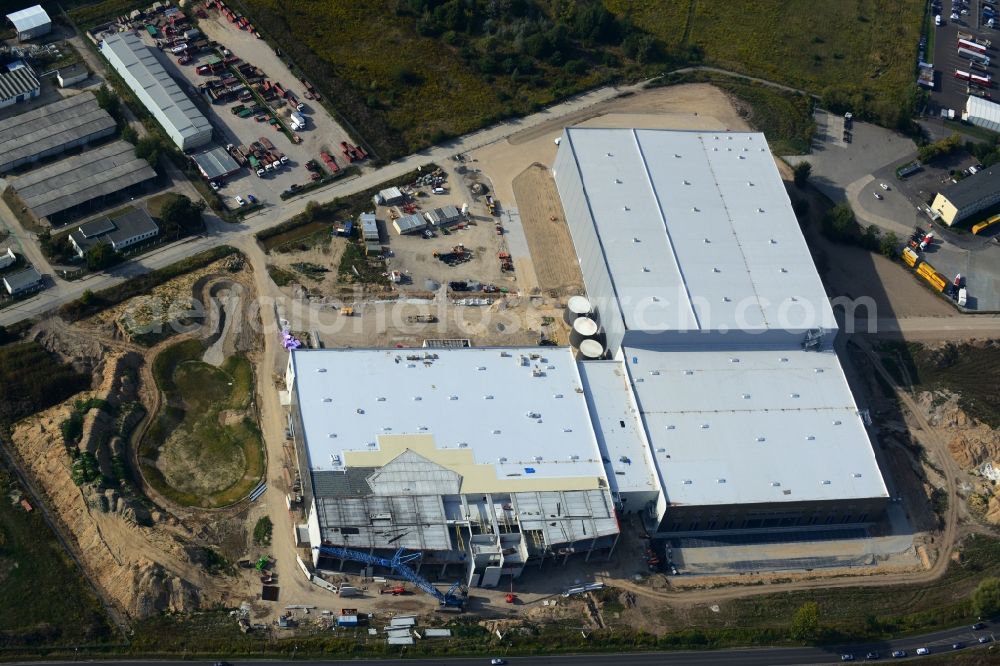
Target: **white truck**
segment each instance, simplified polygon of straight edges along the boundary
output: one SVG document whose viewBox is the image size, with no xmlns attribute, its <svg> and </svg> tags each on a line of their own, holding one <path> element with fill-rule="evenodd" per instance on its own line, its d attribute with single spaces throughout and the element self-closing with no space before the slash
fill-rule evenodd
<svg viewBox="0 0 1000 666">
<path fill-rule="evenodd" d="M 306 128 L 306 119 L 303 115 L 296 111 L 292 111 L 289 115 L 291 128 L 295 132 Z"/>
</svg>

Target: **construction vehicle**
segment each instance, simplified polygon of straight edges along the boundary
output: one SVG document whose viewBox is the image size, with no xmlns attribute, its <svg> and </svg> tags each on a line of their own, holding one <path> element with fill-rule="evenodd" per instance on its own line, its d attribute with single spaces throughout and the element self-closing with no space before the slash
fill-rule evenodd
<svg viewBox="0 0 1000 666">
<path fill-rule="evenodd" d="M 456 583 L 444 594 L 427 580 L 415 571 L 410 565 L 421 558 L 421 553 L 411 553 L 404 555 L 404 548 L 397 550 L 392 558 L 384 558 L 364 552 L 330 546 L 316 546 L 315 548 L 322 555 L 339 559 L 357 562 L 371 566 L 379 566 L 389 568 L 405 580 L 437 599 L 442 607 L 451 608 L 461 610 L 465 602 L 465 595 L 460 592 L 461 583 Z M 390 588 L 390 594 L 404 594 L 407 590 L 401 585 Z"/>
<path fill-rule="evenodd" d="M 486 195 L 486 203 L 489 210 L 490 214 L 495 215 L 497 214 L 497 203 L 495 199 L 490 195 Z"/>
<path fill-rule="evenodd" d="M 347 316 L 349 317 L 354 316 L 354 308 L 349 306 L 345 306 L 340 308 L 340 314 L 343 316 Z"/>
<path fill-rule="evenodd" d="M 502 272 L 512 272 L 514 269 L 513 263 L 511 257 L 509 253 L 504 251 L 498 252 L 498 258 L 500 263 L 500 267 Z"/>
</svg>

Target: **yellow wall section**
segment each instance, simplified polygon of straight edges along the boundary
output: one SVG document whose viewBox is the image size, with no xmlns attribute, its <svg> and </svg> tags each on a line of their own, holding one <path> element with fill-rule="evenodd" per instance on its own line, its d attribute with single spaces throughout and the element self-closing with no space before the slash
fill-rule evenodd
<svg viewBox="0 0 1000 666">
<path fill-rule="evenodd" d="M 462 493 L 519 492 L 573 490 L 588 490 L 602 487 L 599 477 L 532 478 L 520 477 L 498 477 L 495 464 L 476 464 L 471 449 L 436 449 L 433 435 L 415 434 L 411 435 L 378 435 L 379 451 L 345 451 L 344 456 L 346 467 L 382 467 L 408 449 L 462 476 Z"/>
</svg>

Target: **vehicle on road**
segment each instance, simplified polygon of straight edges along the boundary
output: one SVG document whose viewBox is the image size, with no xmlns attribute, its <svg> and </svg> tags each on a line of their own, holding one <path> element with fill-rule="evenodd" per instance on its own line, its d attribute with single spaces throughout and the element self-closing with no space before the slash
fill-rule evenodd
<svg viewBox="0 0 1000 666">
<path fill-rule="evenodd" d="M 977 631 L 984 629 L 986 625 L 982 622 L 975 622 L 971 627 L 972 630 Z M 998 220 L 1000 220 L 1000 217 L 998 217 Z"/>
<path fill-rule="evenodd" d="M 844 662 L 850 662 L 854 661 L 854 657 L 852 653 L 846 653 L 841 655 L 841 661 Z"/>
<path fill-rule="evenodd" d="M 874 197 L 879 200 L 881 200 L 884 198 L 883 195 L 882 195 L 877 192 L 873 192 Z"/>
<path fill-rule="evenodd" d="M 880 654 L 876 651 L 871 651 L 866 654 L 866 660 L 876 660 L 880 659 Z"/>
<path fill-rule="evenodd" d="M 907 652 L 904 650 L 896 650 L 891 653 L 892 658 L 904 658 L 907 656 Z"/>
<path fill-rule="evenodd" d="M 983 644 L 989 643 L 992 639 L 989 635 L 985 635 L 981 636 L 977 639 L 978 643 Z"/>
<path fill-rule="evenodd" d="M 926 655 L 930 654 L 930 652 L 929 648 L 925 647 L 921 647 L 916 649 L 916 654 L 919 655 Z"/>
<path fill-rule="evenodd" d="M 951 646 L 953 650 L 957 650 L 961 649 L 965 647 L 964 643 L 960 642 L 957 642 L 952 644 L 952 646 Z"/>
<path fill-rule="evenodd" d="M 885 183 L 880 183 L 880 187 L 884 190 L 887 191 L 890 189 L 888 185 Z"/>
<path fill-rule="evenodd" d="M 505 660 L 501 658 L 492 658 L 490 662 L 491 666 L 501 666 L 507 664 L 506 660 Z"/>
</svg>

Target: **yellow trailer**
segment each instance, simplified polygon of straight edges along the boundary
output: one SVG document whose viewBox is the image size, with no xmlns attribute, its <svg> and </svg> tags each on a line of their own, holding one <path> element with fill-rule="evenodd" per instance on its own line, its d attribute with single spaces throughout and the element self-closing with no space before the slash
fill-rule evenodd
<svg viewBox="0 0 1000 666">
<path fill-rule="evenodd" d="M 912 248 L 908 247 L 904 247 L 901 252 L 902 258 L 905 264 L 910 267 L 915 267 L 919 260 L 919 256 Z"/>
<path fill-rule="evenodd" d="M 1000 222 L 1000 215 L 996 215 L 984 221 L 972 226 L 971 231 L 974 235 Z"/>
<path fill-rule="evenodd" d="M 925 262 L 921 264 L 917 267 L 917 273 L 926 280 L 934 288 L 939 292 L 943 292 L 948 283 L 947 279 L 943 275 L 937 271 L 929 264 Z"/>
</svg>

